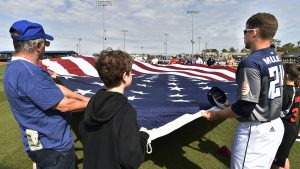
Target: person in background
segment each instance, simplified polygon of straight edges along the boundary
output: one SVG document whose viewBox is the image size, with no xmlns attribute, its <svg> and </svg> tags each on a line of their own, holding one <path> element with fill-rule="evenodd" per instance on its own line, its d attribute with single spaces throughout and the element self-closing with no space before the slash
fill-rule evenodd
<svg viewBox="0 0 300 169">
<path fill-rule="evenodd" d="M 203 64 L 203 61 L 200 56 L 199 56 L 196 61 L 196 64 Z"/>
<path fill-rule="evenodd" d="M 80 112 L 84 110 L 89 100 L 89 99 L 71 91 L 63 86 L 55 84 L 48 72 L 37 65 L 39 58 L 45 54 L 45 47 L 50 45 L 49 41 L 54 39 L 52 36 L 45 34 L 43 27 L 39 24 L 30 22 L 26 20 L 22 20 L 14 23 L 11 27 L 9 31 L 13 40 L 13 44 L 15 49 L 15 54 L 7 65 L 4 75 L 4 87 L 7 98 L 13 114 L 20 127 L 24 149 L 33 162 L 35 162 L 38 169 L 71 169 L 75 168 L 75 163 L 74 142 L 71 135 L 71 112 Z"/>
<path fill-rule="evenodd" d="M 235 61 L 232 56 L 232 54 L 229 54 L 227 60 L 226 61 L 226 65 L 231 67 L 235 65 Z"/>
<path fill-rule="evenodd" d="M 133 61 L 129 54 L 119 50 L 102 51 L 99 57 L 96 61 L 96 69 L 100 77 L 104 83 L 107 89 L 105 90 L 99 90 L 91 99 L 85 111 L 83 122 L 80 124 L 79 131 L 82 139 L 84 151 L 84 160 L 83 165 L 85 169 L 137 169 L 144 160 L 147 142 L 149 135 L 144 127 L 139 130 L 137 122 L 137 113 L 133 106 L 129 104 L 126 96 L 124 96 L 124 90 L 131 85 L 132 79 L 131 69 Z"/>
<path fill-rule="evenodd" d="M 156 56 L 152 59 L 151 64 L 158 64 L 158 58 Z"/>
<path fill-rule="evenodd" d="M 177 63 L 176 56 L 172 56 L 172 59 L 170 60 L 170 64 L 176 64 Z"/>
<path fill-rule="evenodd" d="M 296 124 L 299 113 L 300 95 L 300 91 L 295 87 L 294 82 L 299 76 L 299 71 L 298 71 L 296 66 L 291 64 L 285 64 L 284 67 L 285 74 L 284 79 L 285 84 L 283 88 L 283 97 L 281 114 L 281 118 L 283 122 L 285 130 L 284 134 L 283 139 L 277 151 L 273 164 L 272 169 L 290 169 L 290 163 L 288 158 L 289 154 L 290 151 L 296 139 L 298 132 L 298 128 L 297 124 Z"/>
<path fill-rule="evenodd" d="M 237 118 L 239 121 L 232 146 L 231 169 L 269 169 L 271 166 L 279 146 L 282 140 L 284 132 L 284 128 L 283 123 L 280 117 L 281 113 L 283 88 L 283 79 L 284 72 L 282 62 L 274 50 L 270 46 L 272 40 L 275 35 L 278 28 L 278 22 L 274 15 L 267 13 L 257 13 L 247 20 L 244 32 L 244 39 L 245 47 L 251 51 L 251 54 L 239 63 L 236 73 L 237 93 L 238 97 L 237 101 L 230 106 L 218 111 L 207 111 L 203 113 L 203 117 L 209 120 L 214 120 L 224 118 Z"/>
<path fill-rule="evenodd" d="M 216 61 L 212 55 L 211 55 L 207 61 L 206 64 L 207 62 L 207 66 L 211 66 L 215 64 L 216 62 Z"/>
</svg>

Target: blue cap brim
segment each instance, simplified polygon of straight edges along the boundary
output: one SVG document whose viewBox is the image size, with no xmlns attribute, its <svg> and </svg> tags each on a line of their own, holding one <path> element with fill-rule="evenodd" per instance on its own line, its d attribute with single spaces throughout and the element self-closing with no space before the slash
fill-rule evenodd
<svg viewBox="0 0 300 169">
<path fill-rule="evenodd" d="M 55 39 L 51 36 L 47 34 L 46 33 L 44 38 L 52 41 L 53 40 Z"/>
</svg>

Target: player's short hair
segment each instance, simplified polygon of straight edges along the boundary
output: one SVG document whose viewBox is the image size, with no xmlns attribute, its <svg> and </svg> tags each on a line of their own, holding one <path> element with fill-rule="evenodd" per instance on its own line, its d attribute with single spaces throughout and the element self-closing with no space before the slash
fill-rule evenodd
<svg viewBox="0 0 300 169">
<path fill-rule="evenodd" d="M 120 86 L 123 79 L 123 75 L 125 72 L 128 76 L 129 75 L 132 68 L 133 58 L 127 53 L 120 50 L 115 50 L 109 49 L 101 52 L 99 56 L 96 59 L 96 64 L 95 66 L 98 73 L 105 86 L 109 88 Z"/>
<path fill-rule="evenodd" d="M 246 23 L 247 29 L 254 29 L 259 28 L 259 30 L 261 38 L 266 40 L 268 39 L 272 40 L 275 35 L 278 28 L 278 22 L 275 16 L 269 13 L 257 13 L 249 18 Z"/>
<path fill-rule="evenodd" d="M 299 72 L 299 68 L 294 64 L 287 64 L 287 63 L 283 65 L 284 67 L 285 74 L 289 75 L 288 76 L 288 79 L 292 81 L 293 81 L 297 80 L 300 74 Z"/>
</svg>

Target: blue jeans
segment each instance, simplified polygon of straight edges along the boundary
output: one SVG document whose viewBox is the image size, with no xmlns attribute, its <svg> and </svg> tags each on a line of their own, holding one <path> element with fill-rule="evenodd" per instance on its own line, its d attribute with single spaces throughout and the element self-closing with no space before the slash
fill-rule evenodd
<svg viewBox="0 0 300 169">
<path fill-rule="evenodd" d="M 74 148 L 69 149 L 71 150 L 63 151 L 61 152 L 49 149 L 43 149 L 35 151 L 29 151 L 27 152 L 29 157 L 36 163 L 37 167 L 37 169 L 74 169 L 75 167 L 75 157 Z"/>
</svg>

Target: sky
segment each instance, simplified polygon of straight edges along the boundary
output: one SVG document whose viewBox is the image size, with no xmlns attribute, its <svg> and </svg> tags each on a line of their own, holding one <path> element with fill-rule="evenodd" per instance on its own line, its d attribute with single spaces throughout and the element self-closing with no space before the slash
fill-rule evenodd
<svg viewBox="0 0 300 169">
<path fill-rule="evenodd" d="M 9 50 L 13 50 L 12 41 L 9 34 L 9 28 L 15 21 L 22 20 L 26 20 L 42 24 L 46 33 L 52 35 L 54 39 L 46 50 L 73 50 L 77 52 L 77 47 L 80 43 L 78 53 L 85 55 L 90 55 L 98 52 L 103 49 L 103 12 L 104 14 L 104 22 L 106 33 L 105 48 L 110 47 L 114 49 L 124 49 L 124 33 L 120 30 L 129 30 L 125 34 L 125 50 L 130 53 L 142 53 L 159 54 L 166 53 L 166 38 L 165 34 L 168 34 L 167 39 L 167 54 L 184 53 L 192 53 L 192 32 L 193 34 L 194 44 L 193 53 L 198 52 L 206 47 L 209 49 L 214 48 L 219 50 L 233 48 L 240 50 L 244 47 L 243 38 L 243 31 L 245 28 L 245 23 L 249 17 L 258 12 L 266 12 L 271 13 L 277 17 L 279 23 L 279 27 L 275 38 L 281 40 L 281 44 L 285 44 L 290 42 L 296 44 L 300 39 L 300 12 L 299 8 L 300 4 L 300 0 L 184 0 L 111 0 L 112 4 L 111 6 L 102 7 L 97 5 L 95 0 L 53 0 L 49 1 L 43 0 L 0 0 L 1 7 L 0 14 L 0 51 Z M 187 11 L 200 11 L 196 14 L 188 14 Z"/>
</svg>

